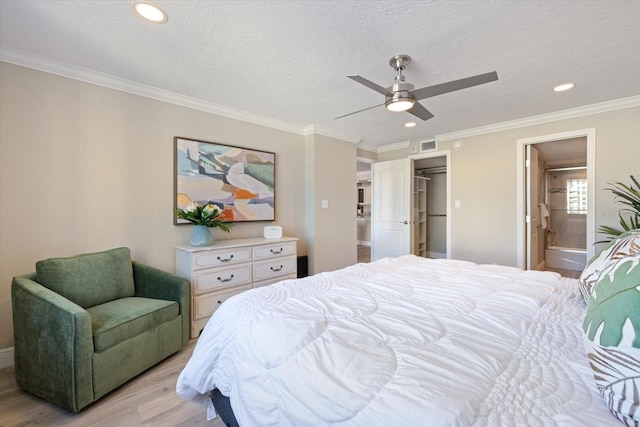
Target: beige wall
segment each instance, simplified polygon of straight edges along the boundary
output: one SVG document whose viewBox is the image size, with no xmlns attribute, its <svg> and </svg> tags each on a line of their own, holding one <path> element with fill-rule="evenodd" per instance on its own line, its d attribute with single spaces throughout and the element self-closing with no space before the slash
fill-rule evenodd
<svg viewBox="0 0 640 427">
<path fill-rule="evenodd" d="M 276 152 L 276 223 L 283 226 L 285 234 L 301 238 L 298 247 L 300 254 L 309 254 L 313 272 L 328 271 L 351 264 L 356 261 L 356 156 L 362 154 L 355 145 L 319 135 L 302 136 L 116 91 L 0 62 L 0 349 L 12 346 L 10 286 L 12 276 L 34 270 L 34 261 L 53 256 L 63 256 L 120 246 L 129 246 L 136 259 L 172 272 L 174 268 L 173 245 L 188 241 L 190 226 L 172 226 L 173 168 L 173 136 L 182 136 L 267 150 Z M 616 225 L 618 208 L 609 192 L 601 191 L 611 181 L 627 181 L 630 173 L 640 177 L 640 107 L 610 112 L 466 138 L 462 150 L 453 150 L 451 141 L 439 142 L 439 149 L 451 149 L 452 200 L 461 200 L 461 209 L 452 209 L 452 258 L 516 265 L 516 140 L 585 128 L 596 128 L 596 225 Z M 238 224 L 229 236 L 215 230 L 215 238 L 259 236 L 265 223 Z M 408 156 L 408 149 L 379 153 L 379 161 Z M 329 209 L 321 209 L 321 200 L 329 200 Z"/>
<path fill-rule="evenodd" d="M 377 160 L 378 155 L 374 152 L 362 149 L 357 149 L 357 156 L 358 158 L 369 159 L 374 161 Z"/>
<path fill-rule="evenodd" d="M 307 254 L 309 242 L 305 239 L 305 194 L 309 183 L 305 182 L 305 140 L 304 136 L 219 116 L 0 62 L 0 247 L 0 350 L 12 346 L 10 283 L 13 276 L 32 271 L 37 260 L 49 257 L 64 256 L 122 246 L 130 246 L 134 258 L 168 271 L 175 270 L 174 245 L 188 242 L 191 227 L 172 225 L 173 193 L 173 136 L 181 136 L 276 152 L 276 222 L 236 224 L 230 235 L 214 230 L 214 239 L 237 238 L 262 235 L 262 228 L 268 224 L 282 225 L 284 234 L 300 238 L 298 248 L 299 254 Z M 317 141 L 318 161 L 331 161 L 331 165 L 319 165 L 316 169 L 317 194 L 331 199 L 331 213 L 340 214 L 348 207 L 351 214 L 355 203 L 351 196 L 340 191 L 327 195 L 327 186 L 334 184 L 336 175 L 342 178 L 351 173 L 350 183 L 355 182 L 355 144 L 333 139 Z M 315 249 L 316 271 L 325 266 L 330 269 L 349 260 L 340 252 L 324 244 Z M 355 224 L 351 234 L 342 230 L 355 215 L 345 222 L 337 221 L 336 215 L 327 218 L 340 226 L 327 238 L 337 238 L 346 246 L 356 247 Z M 339 160 L 325 154 L 324 142 Z M 346 171 L 332 168 L 343 168 L 347 161 L 350 165 Z M 326 229 L 323 216 L 319 229 Z"/>
<path fill-rule="evenodd" d="M 307 231 L 305 237 L 309 243 L 309 269 L 310 273 L 334 270 L 357 263 L 357 246 L 356 207 L 357 203 L 356 180 L 356 146 L 347 144 L 335 139 L 319 135 L 312 135 L 307 137 L 306 145 L 308 166 L 306 171 L 307 193 L 307 218 L 314 217 L 313 221 L 307 223 Z M 322 208 L 322 200 L 328 201 L 328 208 Z M 333 253 L 332 257 L 321 256 L 324 253 Z"/>
<path fill-rule="evenodd" d="M 451 201 L 460 200 L 460 209 L 452 208 L 452 258 L 482 263 L 495 263 L 516 266 L 517 262 L 517 188 L 516 184 L 517 164 L 517 140 L 577 130 L 596 128 L 596 192 L 595 196 L 596 228 L 603 224 L 617 226 L 617 213 L 620 207 L 615 203 L 611 193 L 603 190 L 608 183 L 617 181 L 630 182 L 629 175 L 640 177 L 640 107 L 625 109 L 459 139 L 464 143 L 460 151 L 453 148 L 453 141 L 439 141 L 438 149 L 451 149 Z M 378 154 L 379 161 L 391 160 L 408 156 L 409 148 Z M 601 240 L 602 236 L 597 235 L 595 240 Z"/>
</svg>

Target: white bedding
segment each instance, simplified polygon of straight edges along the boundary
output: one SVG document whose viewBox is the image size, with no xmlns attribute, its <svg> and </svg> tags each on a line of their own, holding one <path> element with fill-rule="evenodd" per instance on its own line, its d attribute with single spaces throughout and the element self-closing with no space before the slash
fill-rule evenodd
<svg viewBox="0 0 640 427">
<path fill-rule="evenodd" d="M 228 300 L 215 313 L 199 339 L 192 357 L 178 379 L 177 390 L 182 397 L 204 406 L 211 405 L 206 394 L 215 387 L 228 397 L 240 426 L 516 426 L 620 426 L 604 406 L 596 389 L 583 347 L 580 327 L 585 309 L 576 281 L 548 272 L 524 271 L 516 268 L 448 260 L 437 260 L 408 256 L 373 262 L 248 291 Z"/>
</svg>

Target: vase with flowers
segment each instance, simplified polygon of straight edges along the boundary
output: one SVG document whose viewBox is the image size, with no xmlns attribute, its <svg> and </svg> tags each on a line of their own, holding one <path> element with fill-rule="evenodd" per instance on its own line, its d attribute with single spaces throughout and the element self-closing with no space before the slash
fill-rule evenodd
<svg viewBox="0 0 640 427">
<path fill-rule="evenodd" d="M 220 219 L 222 212 L 217 205 L 211 203 L 203 204 L 192 202 L 187 205 L 184 209 L 176 208 L 176 214 L 178 218 L 191 222 L 194 226 L 190 239 L 191 246 L 206 246 L 212 244 L 212 237 L 209 228 L 217 227 L 226 232 L 230 232 L 233 223 L 226 222 Z"/>
</svg>

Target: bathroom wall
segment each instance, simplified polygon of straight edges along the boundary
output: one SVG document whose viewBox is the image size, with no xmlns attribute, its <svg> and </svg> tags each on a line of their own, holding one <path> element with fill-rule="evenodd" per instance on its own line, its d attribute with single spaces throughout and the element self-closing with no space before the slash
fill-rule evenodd
<svg viewBox="0 0 640 427">
<path fill-rule="evenodd" d="M 578 197 L 575 191 L 573 193 L 567 184 L 572 180 L 584 180 L 586 184 L 587 173 L 587 169 L 582 170 L 558 171 L 549 171 L 546 173 L 547 177 L 547 201 L 549 213 L 549 227 L 547 230 L 547 246 L 567 248 L 586 249 L 586 211 L 569 210 L 569 200 Z"/>
</svg>

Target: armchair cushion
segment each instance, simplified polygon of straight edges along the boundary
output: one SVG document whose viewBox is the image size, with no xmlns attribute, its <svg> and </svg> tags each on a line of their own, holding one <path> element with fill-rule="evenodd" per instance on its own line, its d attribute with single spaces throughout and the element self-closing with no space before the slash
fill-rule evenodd
<svg viewBox="0 0 640 427">
<path fill-rule="evenodd" d="M 121 298 L 130 297 L 134 295 L 135 290 L 130 249 L 124 247 L 96 253 L 84 254 L 66 258 L 53 258 L 36 262 L 37 279 L 39 283 L 79 305 L 84 308 L 90 307 Z"/>
<path fill-rule="evenodd" d="M 147 298 L 129 297 L 108 302 L 86 309 L 90 313 L 95 352 L 101 352 L 140 334 L 153 329 L 162 324 L 178 317 L 179 313 L 179 304 L 175 301 L 171 301 Z"/>
</svg>

